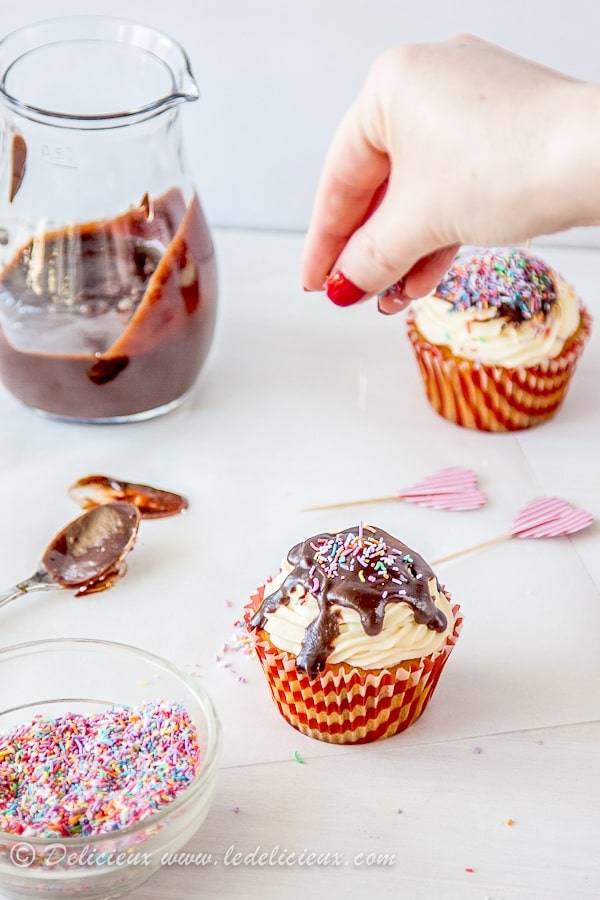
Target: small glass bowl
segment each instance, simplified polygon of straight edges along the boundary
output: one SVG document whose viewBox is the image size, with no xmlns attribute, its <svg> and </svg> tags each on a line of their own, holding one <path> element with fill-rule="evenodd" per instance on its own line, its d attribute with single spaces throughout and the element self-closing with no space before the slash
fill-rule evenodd
<svg viewBox="0 0 600 900">
<path fill-rule="evenodd" d="M 19 724 L 29 723 L 36 715 L 53 718 L 70 712 L 91 715 L 117 705 L 137 706 L 145 702 L 160 700 L 183 705 L 198 729 L 202 763 L 197 778 L 170 803 L 136 824 L 98 836 L 42 837 L 21 836 L 0 831 L 0 896 L 8 898 L 57 897 L 95 898 L 105 900 L 118 897 L 140 886 L 159 868 L 164 857 L 182 847 L 192 837 L 208 813 L 215 783 L 221 740 L 220 726 L 211 700 L 197 682 L 158 656 L 124 644 L 86 639 L 55 639 L 24 643 L 0 649 L 0 733 L 6 733 Z"/>
</svg>

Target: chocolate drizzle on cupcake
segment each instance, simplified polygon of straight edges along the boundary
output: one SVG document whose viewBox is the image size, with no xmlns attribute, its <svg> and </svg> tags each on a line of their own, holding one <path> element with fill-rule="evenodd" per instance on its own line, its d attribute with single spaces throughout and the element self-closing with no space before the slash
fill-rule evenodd
<svg viewBox="0 0 600 900">
<path fill-rule="evenodd" d="M 279 587 L 265 598 L 250 622 L 252 628 L 263 628 L 267 622 L 266 615 L 289 603 L 291 594 L 297 586 L 315 597 L 320 612 L 308 626 L 296 661 L 297 667 L 313 677 L 324 668 L 339 632 L 338 607 L 356 610 L 366 635 L 376 635 L 381 631 L 387 604 L 406 603 L 411 607 L 416 622 L 440 633 L 447 628 L 446 616 L 435 604 L 430 592 L 429 583 L 432 578 L 437 585 L 435 574 L 422 557 L 384 531 L 367 525 L 335 533 L 322 533 L 294 546 L 286 557 L 292 569 Z"/>
<path fill-rule="evenodd" d="M 473 308 L 484 309 L 495 308 L 499 316 L 504 317 L 516 325 L 548 313 L 556 301 L 557 295 L 554 280 L 550 269 L 542 260 L 520 249 L 492 250 L 457 257 L 433 295 L 449 302 L 455 311 Z"/>
</svg>

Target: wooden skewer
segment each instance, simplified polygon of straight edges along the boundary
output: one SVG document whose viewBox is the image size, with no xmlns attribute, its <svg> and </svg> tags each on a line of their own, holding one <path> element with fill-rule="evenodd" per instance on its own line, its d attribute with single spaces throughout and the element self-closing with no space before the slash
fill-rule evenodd
<svg viewBox="0 0 600 900">
<path fill-rule="evenodd" d="M 347 501 L 315 506 L 304 508 L 300 511 L 315 511 L 335 509 L 351 506 L 355 506 L 392 501 L 398 501 L 402 499 L 402 495 L 396 495 L 394 496 L 389 496 L 351 501 Z"/>
<path fill-rule="evenodd" d="M 511 538 L 514 536 L 509 533 L 492 538 L 477 544 L 452 553 L 445 556 L 434 561 L 431 565 L 437 565 L 476 551 Z"/>
</svg>

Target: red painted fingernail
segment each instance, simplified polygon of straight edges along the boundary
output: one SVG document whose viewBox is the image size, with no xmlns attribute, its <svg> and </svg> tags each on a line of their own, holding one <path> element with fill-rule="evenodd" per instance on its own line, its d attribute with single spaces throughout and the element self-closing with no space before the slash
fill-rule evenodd
<svg viewBox="0 0 600 900">
<path fill-rule="evenodd" d="M 393 313 L 382 308 L 381 303 L 378 299 L 377 305 L 378 311 L 381 315 L 389 316 L 393 315 Z"/>
<path fill-rule="evenodd" d="M 363 299 L 367 296 L 366 292 L 361 289 L 348 279 L 343 273 L 338 271 L 327 278 L 324 284 L 324 288 L 329 299 L 335 304 L 341 307 L 347 307 L 353 305 Z"/>
<path fill-rule="evenodd" d="M 385 314 L 392 314 L 404 310 L 411 302 L 413 298 L 409 297 L 405 290 L 404 279 L 401 279 L 377 295 L 378 299 L 378 307 L 379 311 Z M 382 301 L 386 302 L 388 309 L 384 310 L 382 307 Z"/>
<path fill-rule="evenodd" d="M 385 301 L 388 307 L 387 309 L 383 308 L 382 302 L 382 298 L 378 296 L 377 306 L 380 313 L 384 315 L 393 315 L 403 311 L 411 304 L 411 299 L 404 296 L 395 295 L 392 297 L 386 297 Z"/>
</svg>

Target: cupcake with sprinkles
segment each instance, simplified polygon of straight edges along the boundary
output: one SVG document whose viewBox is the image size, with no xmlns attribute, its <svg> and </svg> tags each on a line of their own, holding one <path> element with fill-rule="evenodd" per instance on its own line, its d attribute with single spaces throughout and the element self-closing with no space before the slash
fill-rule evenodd
<svg viewBox="0 0 600 900">
<path fill-rule="evenodd" d="M 360 526 L 335 533 L 320 533 L 294 546 L 283 561 L 279 573 L 259 588 L 246 609 L 246 621 L 273 698 L 284 719 L 305 735 L 333 743 L 363 743 L 386 738 L 409 727 L 425 710 L 459 634 L 462 618 L 459 609 L 423 558 L 400 541 L 374 526 Z"/>
<path fill-rule="evenodd" d="M 476 250 L 458 256 L 434 292 L 412 304 L 408 317 L 408 334 L 414 350 L 429 402 L 438 413 L 450 421 L 469 428 L 496 432 L 520 430 L 540 424 L 553 416 L 562 404 L 577 364 L 591 331 L 591 317 L 572 287 L 540 258 L 522 249 L 493 248 Z"/>
</svg>

